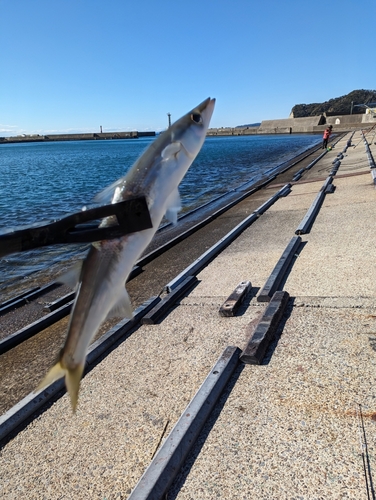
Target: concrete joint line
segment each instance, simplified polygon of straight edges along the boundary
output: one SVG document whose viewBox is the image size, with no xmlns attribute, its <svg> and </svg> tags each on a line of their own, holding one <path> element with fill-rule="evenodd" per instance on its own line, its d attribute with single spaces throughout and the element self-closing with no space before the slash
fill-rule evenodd
<svg viewBox="0 0 376 500">
<path fill-rule="evenodd" d="M 141 321 L 142 324 L 155 324 L 164 316 L 165 316 L 175 303 L 189 291 L 198 281 L 196 276 L 189 276 L 181 282 L 174 290 L 165 297 L 144 316 Z"/>
</svg>

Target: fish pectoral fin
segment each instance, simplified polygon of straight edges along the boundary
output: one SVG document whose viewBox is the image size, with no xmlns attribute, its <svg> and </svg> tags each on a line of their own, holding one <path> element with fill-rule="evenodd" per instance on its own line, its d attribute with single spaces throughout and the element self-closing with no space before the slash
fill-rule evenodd
<svg viewBox="0 0 376 500">
<path fill-rule="evenodd" d="M 175 224 L 177 223 L 177 215 L 178 213 L 181 209 L 181 202 L 180 195 L 178 189 L 175 189 L 168 198 L 167 200 L 166 207 L 166 212 L 165 216 L 167 220 Z"/>
<path fill-rule="evenodd" d="M 125 287 L 119 295 L 116 303 L 111 310 L 108 315 L 106 319 L 110 319 L 114 317 L 129 318 L 133 318 L 133 311 L 130 299 L 127 291 Z"/>
<path fill-rule="evenodd" d="M 166 159 L 170 158 L 180 152 L 181 148 L 181 143 L 175 141 L 166 146 L 161 153 L 161 157 L 164 159 Z"/>
<path fill-rule="evenodd" d="M 65 284 L 74 290 L 76 290 L 80 279 L 81 272 L 83 261 L 84 260 L 80 260 L 73 266 L 67 271 L 58 277 L 56 281 L 59 283 Z"/>
<path fill-rule="evenodd" d="M 120 188 L 120 190 L 125 187 L 126 183 L 126 176 L 124 176 L 105 188 L 105 189 L 100 192 L 94 197 L 94 201 L 98 203 L 108 203 L 112 201 L 116 189 Z"/>
</svg>

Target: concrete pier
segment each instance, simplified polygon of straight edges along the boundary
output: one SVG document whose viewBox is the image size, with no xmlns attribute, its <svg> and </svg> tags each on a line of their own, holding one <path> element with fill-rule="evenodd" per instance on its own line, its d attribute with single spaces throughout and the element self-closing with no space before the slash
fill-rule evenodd
<svg viewBox="0 0 376 500">
<path fill-rule="evenodd" d="M 334 132 L 344 132 L 358 130 L 373 127 L 376 123 L 376 114 L 357 114 L 355 115 L 348 115 L 328 116 L 322 115 L 303 118 L 289 118 L 283 119 L 263 120 L 259 126 L 232 127 L 212 128 L 208 130 L 208 136 L 225 136 L 256 135 L 279 134 L 322 133 L 328 125 L 332 125 Z"/>
<path fill-rule="evenodd" d="M 55 134 L 41 135 L 37 134 L 27 135 L 22 135 L 11 137 L 0 137 L 0 144 L 23 143 L 63 141 L 76 141 L 99 140 L 131 139 L 149 136 L 155 137 L 155 132 L 146 132 L 132 131 L 130 132 L 109 132 L 91 133 L 69 134 Z"/>
<path fill-rule="evenodd" d="M 277 336 L 261 365 L 239 364 L 180 473 L 167 494 L 168 500 L 209 499 L 365 499 L 376 478 L 376 371 L 376 289 L 375 248 L 376 192 L 361 135 L 356 131 L 333 180 L 335 191 L 326 196 L 309 233 L 301 236 L 302 244 L 281 286 L 290 296 L 288 308 L 281 322 Z M 77 414 L 73 416 L 67 395 L 60 399 L 5 445 L 1 451 L 0 494 L 3 499 L 27 498 L 32 499 L 103 499 L 128 498 L 157 450 L 173 427 L 224 349 L 230 345 L 243 349 L 268 305 L 257 301 L 258 295 L 332 169 L 334 160 L 348 143 L 348 134 L 293 185 L 290 195 L 280 198 L 197 276 L 199 282 L 161 322 L 151 325 L 142 325 L 82 380 Z M 238 284 L 247 280 L 252 283 L 252 288 L 235 317 L 224 317 L 219 314 L 220 307 Z M 287 180 L 287 172 L 267 188 L 271 197 Z M 376 158 L 376 145 L 371 143 L 370 148 Z"/>
</svg>

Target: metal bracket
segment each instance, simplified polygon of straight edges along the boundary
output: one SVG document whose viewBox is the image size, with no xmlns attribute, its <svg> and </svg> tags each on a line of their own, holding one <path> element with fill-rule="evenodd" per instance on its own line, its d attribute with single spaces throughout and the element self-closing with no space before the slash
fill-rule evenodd
<svg viewBox="0 0 376 500">
<path fill-rule="evenodd" d="M 29 250 L 49 245 L 73 243 L 86 243 L 117 238 L 121 237 L 127 234 L 151 228 L 152 224 L 145 196 L 141 196 L 114 204 L 102 206 L 79 212 L 48 224 L 29 227 L 0 235 L 0 257 L 11 253 Z M 98 220 L 109 216 L 115 216 L 118 223 L 107 227 L 87 227 L 78 225 Z"/>
</svg>

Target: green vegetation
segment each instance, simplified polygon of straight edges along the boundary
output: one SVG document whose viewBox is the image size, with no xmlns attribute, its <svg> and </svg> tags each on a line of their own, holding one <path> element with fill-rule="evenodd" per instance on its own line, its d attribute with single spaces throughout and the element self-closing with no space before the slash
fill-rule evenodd
<svg viewBox="0 0 376 500">
<path fill-rule="evenodd" d="M 352 114 L 360 114 L 365 113 L 366 109 L 363 107 L 355 107 L 359 104 L 367 104 L 376 102 L 376 90 L 354 90 L 348 94 L 337 98 L 334 98 L 322 103 L 304 104 L 297 104 L 292 109 L 292 115 L 294 118 L 314 116 L 320 115 L 324 113 L 328 115 L 347 115 L 351 113 L 352 102 L 353 104 Z"/>
</svg>

